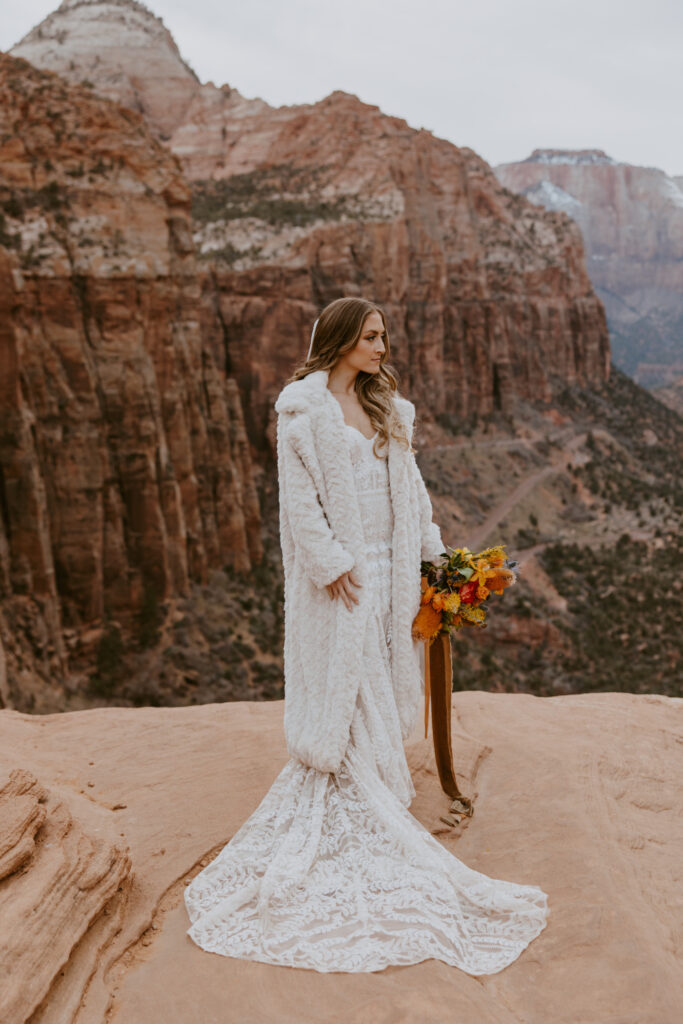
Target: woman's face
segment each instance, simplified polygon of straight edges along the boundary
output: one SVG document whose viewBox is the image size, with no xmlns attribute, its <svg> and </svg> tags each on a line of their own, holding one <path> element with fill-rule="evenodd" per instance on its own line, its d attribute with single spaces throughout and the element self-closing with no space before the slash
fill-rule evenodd
<svg viewBox="0 0 683 1024">
<path fill-rule="evenodd" d="M 376 373 L 380 366 L 380 358 L 385 350 L 385 338 L 386 334 L 382 317 L 376 312 L 372 312 L 365 318 L 360 337 L 353 349 L 345 355 L 345 359 L 348 366 L 358 371 L 369 373 Z"/>
</svg>

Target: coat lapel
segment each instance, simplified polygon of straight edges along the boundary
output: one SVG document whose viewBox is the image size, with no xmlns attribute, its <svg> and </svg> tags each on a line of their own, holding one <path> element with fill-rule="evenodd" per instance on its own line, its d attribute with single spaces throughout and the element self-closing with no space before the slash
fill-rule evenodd
<svg viewBox="0 0 683 1024">
<path fill-rule="evenodd" d="M 329 371 L 321 370 L 308 375 L 310 386 L 315 389 L 317 401 L 312 403 L 310 409 L 311 424 L 326 493 L 322 498 L 328 521 L 336 537 L 355 557 L 357 566 L 361 566 L 363 558 L 363 534 L 349 447 L 342 408 L 327 387 Z"/>
<path fill-rule="evenodd" d="M 327 387 L 329 370 L 319 370 L 305 377 L 310 397 L 308 408 L 326 492 L 322 497 L 328 521 L 338 539 L 357 558 L 357 565 L 362 567 L 364 562 L 363 533 L 348 440 L 341 405 Z M 409 526 L 410 500 L 407 484 L 407 475 L 409 454 L 404 445 L 390 436 L 388 447 L 388 467 L 394 524 L 392 548 L 396 551 L 404 550 L 405 536 Z M 412 405 L 398 397 L 396 403 L 410 436 L 412 424 L 410 416 Z"/>
</svg>

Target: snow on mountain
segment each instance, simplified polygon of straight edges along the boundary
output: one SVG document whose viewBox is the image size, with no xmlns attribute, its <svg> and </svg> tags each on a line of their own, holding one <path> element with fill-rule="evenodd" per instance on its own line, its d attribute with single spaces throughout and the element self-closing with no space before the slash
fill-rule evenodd
<svg viewBox="0 0 683 1024">
<path fill-rule="evenodd" d="M 597 149 L 575 150 L 565 149 L 535 149 L 524 163 L 567 164 L 577 165 L 582 164 L 601 164 L 616 165 L 620 162 L 608 156 L 604 151 Z"/>
<path fill-rule="evenodd" d="M 159 134 L 168 138 L 201 86 L 197 76 L 182 58 L 173 38 L 161 19 L 137 0 L 63 0 L 60 6 L 35 27 L 9 51 L 12 56 L 24 58 L 35 66 L 55 71 L 75 83 L 90 82 L 99 93 L 141 112 Z"/>
<path fill-rule="evenodd" d="M 575 218 L 578 214 L 581 206 L 580 201 L 568 192 L 547 179 L 543 180 L 523 191 L 524 196 L 535 204 L 549 209 L 562 211 Z"/>
</svg>

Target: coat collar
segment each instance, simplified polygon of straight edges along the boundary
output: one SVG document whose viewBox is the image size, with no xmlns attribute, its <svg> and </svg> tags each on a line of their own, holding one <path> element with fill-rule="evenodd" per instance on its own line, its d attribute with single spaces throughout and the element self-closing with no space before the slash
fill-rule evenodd
<svg viewBox="0 0 683 1024">
<path fill-rule="evenodd" d="M 327 403 L 339 413 L 343 424 L 343 414 L 339 403 L 327 388 L 330 370 L 325 369 L 312 372 L 305 377 L 285 385 L 275 403 L 275 412 L 280 413 L 311 412 L 317 406 Z M 395 394 L 393 398 L 394 404 L 407 429 L 409 437 L 412 437 L 415 409 L 412 402 Z"/>
<path fill-rule="evenodd" d="M 329 376 L 329 370 L 318 370 L 311 373 L 305 377 L 285 385 L 275 403 L 275 412 L 280 413 L 287 412 L 292 413 L 309 411 L 311 407 L 323 402 L 330 393 L 326 386 Z"/>
</svg>

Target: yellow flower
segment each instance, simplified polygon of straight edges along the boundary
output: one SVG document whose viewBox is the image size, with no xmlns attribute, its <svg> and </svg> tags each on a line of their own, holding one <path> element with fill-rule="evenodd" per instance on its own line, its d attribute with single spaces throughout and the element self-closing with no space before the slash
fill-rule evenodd
<svg viewBox="0 0 683 1024">
<path fill-rule="evenodd" d="M 481 585 L 485 585 L 488 578 L 489 578 L 495 575 L 495 570 L 491 569 L 489 563 L 486 559 L 478 559 L 475 565 L 476 565 L 475 571 L 470 578 L 470 582 L 476 582 Z"/>
<path fill-rule="evenodd" d="M 504 549 L 504 545 L 497 545 L 486 549 L 481 554 L 481 556 L 487 558 L 490 564 L 495 567 L 501 566 L 505 562 L 506 557 Z"/>
<path fill-rule="evenodd" d="M 449 612 L 454 612 L 460 607 L 461 601 L 460 594 L 456 591 L 447 596 L 444 600 L 443 605 L 443 609 Z"/>
<path fill-rule="evenodd" d="M 460 610 L 460 613 L 465 621 L 469 622 L 476 625 L 484 622 L 486 615 L 485 610 L 481 608 L 463 605 Z"/>
<path fill-rule="evenodd" d="M 468 565 L 473 566 L 474 562 L 474 558 L 473 553 L 468 549 L 470 548 L 458 548 L 454 549 L 456 553 L 460 554 L 465 561 Z"/>
</svg>

